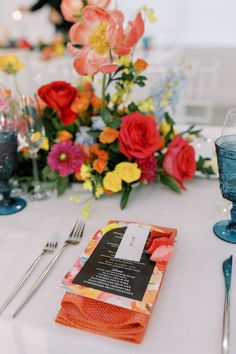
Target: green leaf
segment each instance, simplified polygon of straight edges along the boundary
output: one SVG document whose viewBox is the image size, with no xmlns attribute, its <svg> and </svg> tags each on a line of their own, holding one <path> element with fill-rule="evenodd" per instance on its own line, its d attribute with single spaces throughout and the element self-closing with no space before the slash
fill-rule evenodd
<svg viewBox="0 0 236 354">
<path fill-rule="evenodd" d="M 63 195 L 66 189 L 68 188 L 69 184 L 69 177 L 67 176 L 68 177 L 63 177 L 59 176 L 59 178 L 57 180 L 57 192 L 58 196 L 59 196 Z"/>
<path fill-rule="evenodd" d="M 138 111 L 138 109 L 137 105 L 133 102 L 131 102 L 128 106 L 128 108 L 130 112 L 134 112 Z"/>
<path fill-rule="evenodd" d="M 109 124 L 113 119 L 112 115 L 108 108 L 104 108 L 101 112 L 101 116 L 104 122 L 108 127 L 109 125 Z"/>
<path fill-rule="evenodd" d="M 109 148 L 112 152 L 117 153 L 121 152 L 120 151 L 120 146 L 118 141 L 117 139 L 114 143 L 110 144 Z"/>
<path fill-rule="evenodd" d="M 147 80 L 147 77 L 143 76 L 139 75 L 141 76 L 137 76 L 135 80 L 136 81 L 142 81 Z"/>
<path fill-rule="evenodd" d="M 117 129 L 120 127 L 122 120 L 121 118 L 114 118 L 109 124 L 108 126 L 112 128 Z"/>
<path fill-rule="evenodd" d="M 141 87 L 144 87 L 145 85 L 146 84 L 142 81 L 138 81 L 140 82 L 137 82 L 137 85 Z"/>
<path fill-rule="evenodd" d="M 43 180 L 50 181 L 54 181 L 59 177 L 58 172 L 54 171 L 50 171 L 52 170 L 48 167 L 50 166 L 45 166 L 43 169 L 42 174 Z"/>
<path fill-rule="evenodd" d="M 95 138 L 98 138 L 101 132 L 100 130 L 91 130 L 93 129 L 90 130 L 86 133 L 89 133 L 87 134 Z"/>
<path fill-rule="evenodd" d="M 130 194 L 132 190 L 131 186 L 127 184 L 124 188 L 123 191 L 120 203 L 120 208 L 123 209 L 125 208 L 128 202 Z"/>
<path fill-rule="evenodd" d="M 164 185 L 168 186 L 169 187 L 176 192 L 180 193 L 181 191 L 181 189 L 177 181 L 172 177 L 167 175 L 161 174 L 160 177 L 160 182 Z"/>
</svg>

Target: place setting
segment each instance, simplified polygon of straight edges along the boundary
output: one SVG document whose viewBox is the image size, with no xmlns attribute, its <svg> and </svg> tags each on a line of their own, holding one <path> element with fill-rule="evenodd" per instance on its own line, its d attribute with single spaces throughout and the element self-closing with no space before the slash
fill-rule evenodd
<svg viewBox="0 0 236 354">
<path fill-rule="evenodd" d="M 169 46 L 170 33 L 159 37 L 155 35 L 167 4 L 124 4 L 120 1 L 97 1 L 61 0 L 16 7 L 9 12 L 16 30 L 5 32 L 0 28 L 0 267 L 2 271 L 0 281 L 4 290 L 0 296 L 0 341 L 6 354 L 24 354 L 28 351 L 41 354 L 97 350 L 98 354 L 138 353 L 177 354 L 231 354 L 236 348 L 233 332 L 236 326 L 234 294 L 236 227 L 236 110 L 233 98 L 221 103 L 224 71 L 218 63 L 207 64 L 193 59 L 196 49 Z M 48 11 L 48 23 L 56 32 L 36 42 L 27 38 L 37 30 L 36 25 L 23 38 L 20 33 L 25 23 L 32 20 L 45 4 Z M 171 57 L 163 65 L 157 57 L 167 58 L 171 47 Z M 44 37 L 43 25 L 39 25 L 40 31 Z"/>
</svg>

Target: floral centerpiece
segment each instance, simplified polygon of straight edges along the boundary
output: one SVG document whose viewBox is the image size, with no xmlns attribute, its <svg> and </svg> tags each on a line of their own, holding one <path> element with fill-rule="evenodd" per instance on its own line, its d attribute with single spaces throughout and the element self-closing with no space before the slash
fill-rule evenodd
<svg viewBox="0 0 236 354">
<path fill-rule="evenodd" d="M 133 50 L 144 33 L 144 17 L 154 18 L 153 12 L 145 7 L 137 12 L 135 19 L 124 26 L 124 18 L 122 13 L 116 10 L 111 11 L 107 10 L 110 1 L 86 1 L 87 7 L 83 1 L 63 0 L 62 7 L 66 18 L 76 21 L 69 32 L 71 41 L 68 45 L 68 50 L 75 55 L 74 68 L 81 77 L 77 88 L 63 81 L 53 82 L 41 87 L 38 92 L 46 133 L 39 155 L 44 179 L 54 183 L 60 196 L 73 181 L 81 181 L 85 189 L 90 191 L 96 199 L 105 194 L 121 193 L 121 208 L 125 207 L 132 191 L 136 190 L 138 186 L 159 182 L 178 192 L 186 188 L 185 181 L 192 179 L 197 168 L 207 174 L 214 174 L 212 167 L 201 159 L 199 164 L 195 158 L 195 152 L 189 141 L 191 137 L 200 133 L 192 127 L 183 132 L 177 132 L 166 101 L 170 95 L 165 97 L 165 103 L 160 117 L 154 115 L 155 107 L 150 97 L 140 102 L 133 100 L 131 93 L 134 86 L 145 87 L 146 78 L 143 73 L 149 64 L 142 59 L 133 59 Z M 92 81 L 96 75 L 102 75 L 101 95 L 96 95 Z M 24 166 L 27 156 L 27 149 L 23 148 L 19 167 Z M 19 173 L 26 170 L 21 167 Z"/>
</svg>

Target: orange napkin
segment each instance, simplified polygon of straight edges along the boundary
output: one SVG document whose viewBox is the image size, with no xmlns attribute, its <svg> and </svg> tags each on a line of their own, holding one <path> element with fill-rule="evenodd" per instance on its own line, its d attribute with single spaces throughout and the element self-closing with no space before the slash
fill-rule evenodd
<svg viewBox="0 0 236 354">
<path fill-rule="evenodd" d="M 141 342 L 148 324 L 151 312 L 148 314 L 143 313 L 134 309 L 129 309 L 80 295 L 67 292 L 63 298 L 61 304 L 61 308 L 56 318 L 56 322 L 64 325 L 115 338 L 128 341 L 134 343 L 139 343 Z M 169 237 L 174 239 L 176 235 L 177 230 L 168 228 L 152 226 L 153 228 L 150 239 L 147 246 L 150 247 L 150 242 L 154 241 L 157 242 L 156 239 Z M 168 261 L 157 263 L 159 269 L 164 273 Z M 161 287 L 161 284 L 157 291 L 155 291 L 154 302 Z M 109 224 L 115 222 L 110 220 Z M 163 276 L 161 282 L 162 284 Z"/>
<path fill-rule="evenodd" d="M 106 303 L 84 297 L 67 292 L 62 300 L 61 309 L 58 314 L 55 321 L 64 325 L 88 331 L 118 339 L 120 339 L 135 343 L 140 343 L 144 335 L 150 316 L 145 314 Z"/>
</svg>

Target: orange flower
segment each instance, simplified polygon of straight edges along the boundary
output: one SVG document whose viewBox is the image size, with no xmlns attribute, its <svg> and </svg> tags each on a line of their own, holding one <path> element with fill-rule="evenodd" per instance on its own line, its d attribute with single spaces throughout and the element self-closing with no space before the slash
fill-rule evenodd
<svg viewBox="0 0 236 354">
<path fill-rule="evenodd" d="M 162 150 L 165 146 L 165 137 L 162 135 L 160 135 L 159 138 L 159 145 L 158 150 Z"/>
<path fill-rule="evenodd" d="M 102 144 L 110 144 L 114 142 L 118 137 L 119 136 L 119 132 L 115 129 L 114 128 L 106 127 L 100 134 L 99 139 Z"/>
<path fill-rule="evenodd" d="M 145 60 L 141 59 L 137 59 L 135 63 L 134 64 L 134 68 L 137 72 L 141 72 L 145 70 L 147 68 L 148 64 Z"/>
<path fill-rule="evenodd" d="M 83 181 L 83 178 L 81 176 L 80 171 L 79 171 L 75 173 L 75 178 L 79 181 Z"/>
<path fill-rule="evenodd" d="M 81 98 L 77 96 L 72 103 L 70 108 L 73 112 L 79 114 L 85 112 L 88 108 L 89 104 L 89 100 L 86 98 Z"/>
<path fill-rule="evenodd" d="M 93 107 L 93 108 L 98 109 L 102 108 L 101 107 L 102 101 L 99 97 L 95 96 L 92 97 L 90 102 Z"/>
<path fill-rule="evenodd" d="M 106 169 L 107 162 L 100 158 L 99 158 L 93 161 L 93 168 L 100 174 L 102 174 Z"/>
<path fill-rule="evenodd" d="M 93 155 L 95 155 L 95 157 L 100 159 L 106 162 L 107 161 L 109 160 L 109 156 L 107 152 L 104 150 L 100 150 L 97 143 L 96 145 L 95 143 L 95 145 L 90 146 L 90 153 Z"/>
<path fill-rule="evenodd" d="M 58 132 L 57 135 L 57 141 L 61 142 L 66 141 L 72 140 L 73 139 L 73 135 L 66 130 L 62 130 Z"/>
<path fill-rule="evenodd" d="M 90 100 L 92 98 L 94 94 L 94 90 L 93 85 L 89 82 L 85 80 L 84 79 L 80 85 L 79 84 L 78 91 L 78 95 L 80 98 L 84 98 Z"/>
</svg>

